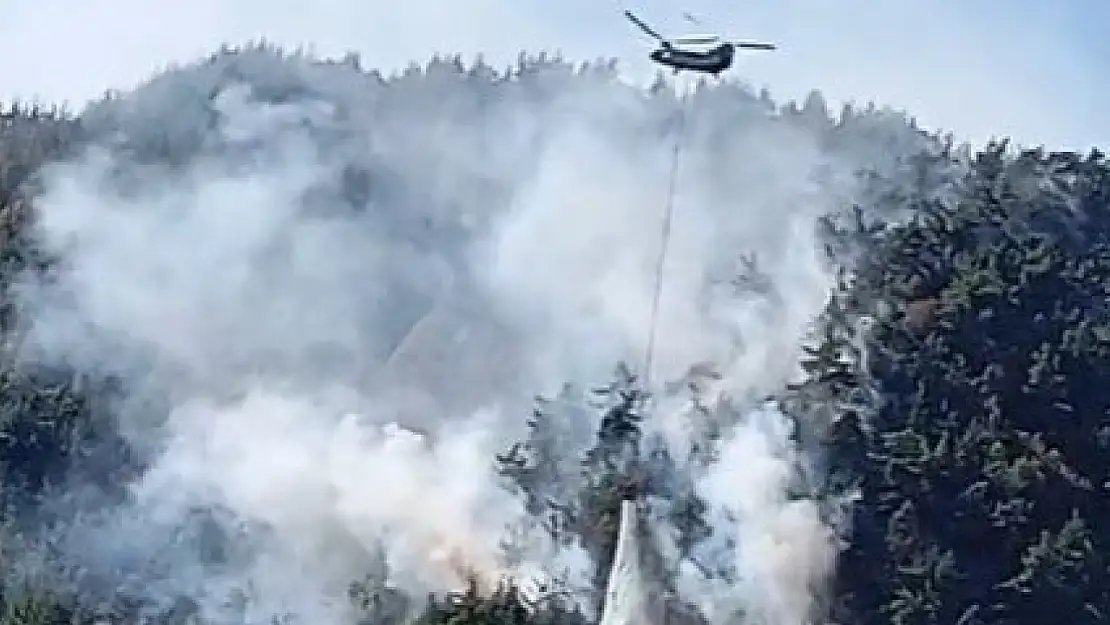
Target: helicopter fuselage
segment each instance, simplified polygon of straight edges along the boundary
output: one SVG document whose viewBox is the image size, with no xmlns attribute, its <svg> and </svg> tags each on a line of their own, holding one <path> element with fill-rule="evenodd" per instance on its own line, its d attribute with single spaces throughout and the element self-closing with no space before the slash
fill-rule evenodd
<svg viewBox="0 0 1110 625">
<path fill-rule="evenodd" d="M 680 48 L 672 45 L 662 46 L 651 52 L 649 57 L 652 61 L 672 68 L 675 73 L 685 70 L 712 74 L 716 75 L 730 68 L 733 62 L 734 54 L 733 46 L 726 44 L 721 44 L 706 50 L 693 50 Z"/>
</svg>

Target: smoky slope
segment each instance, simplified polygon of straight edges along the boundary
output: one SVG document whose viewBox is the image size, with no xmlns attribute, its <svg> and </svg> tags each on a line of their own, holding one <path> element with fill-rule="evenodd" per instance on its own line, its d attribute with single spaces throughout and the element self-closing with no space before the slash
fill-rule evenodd
<svg viewBox="0 0 1110 625">
<path fill-rule="evenodd" d="M 612 344 L 602 364 L 631 354 L 646 334 L 640 314 L 648 288 L 647 261 L 659 244 L 655 225 L 663 200 L 668 144 L 678 105 L 668 96 L 649 98 L 617 82 L 607 66 L 581 73 L 565 63 L 535 63 L 507 82 L 486 68 L 467 69 L 446 60 L 386 81 L 348 66 L 279 55 L 268 49 L 250 49 L 156 77 L 133 93 L 91 108 L 81 119 L 96 148 L 79 166 L 59 169 L 56 196 L 84 194 L 90 184 L 112 207 L 89 253 L 108 248 L 122 223 L 158 250 L 159 267 L 144 256 L 113 259 L 147 276 L 176 265 L 163 289 L 177 291 L 175 277 L 187 282 L 191 301 L 221 298 L 242 286 L 234 311 L 196 315 L 171 297 L 155 315 L 146 309 L 101 334 L 148 334 L 188 317 L 211 316 L 198 331 L 208 339 L 167 346 L 177 362 L 216 357 L 211 353 L 185 353 L 221 343 L 223 366 L 237 371 L 259 365 L 298 370 L 320 367 L 329 379 L 347 374 L 360 380 L 373 376 L 420 318 L 444 305 L 460 309 L 438 317 L 498 319 L 508 327 L 489 332 L 534 331 L 538 310 L 520 310 L 539 301 L 549 324 L 576 324 L 592 306 Z M 773 117 L 766 104 L 736 88 L 705 91 L 693 104 L 678 201 L 683 213 L 674 244 L 701 248 L 669 298 L 674 315 L 704 313 L 677 309 L 695 298 L 706 273 L 726 277 L 737 252 L 761 251 L 766 265 L 781 264 L 798 250 L 784 243 L 814 217 L 852 201 L 854 171 L 876 164 L 880 150 L 914 152 L 926 139 L 893 118 L 882 132 L 859 132 L 860 140 L 835 136 L 820 102 L 810 102 L 794 122 Z M 591 260 L 634 267 L 633 298 L 602 298 Z M 67 236 L 76 236 L 96 211 L 50 211 Z M 208 271 L 184 272 L 192 245 L 234 250 L 234 257 L 205 253 Z M 315 267 L 328 263 L 328 272 L 300 277 L 294 265 Z M 603 257 L 565 261 L 581 250 L 595 250 Z M 175 250 L 160 245 L 169 236 L 185 246 Z M 151 197 L 168 205 L 151 211 Z M 283 334 L 280 349 L 267 338 Z M 234 346 L 218 339 L 235 334 Z M 553 380 L 529 380 L 533 388 Z"/>
<path fill-rule="evenodd" d="M 519 434 L 526 400 L 559 384 L 603 379 L 619 360 L 638 361 L 647 332 L 660 214 L 680 101 L 664 88 L 648 94 L 619 83 L 610 65 L 580 68 L 558 61 L 524 61 L 510 79 L 487 68 L 442 60 L 388 79 L 344 65 L 250 47 L 163 74 L 132 91 L 97 104 L 82 115 L 83 155 L 42 169 L 34 243 L 56 260 L 49 275 L 24 274 L 13 288 L 24 336 L 22 361 L 117 378 L 125 391 L 110 409 L 130 447 L 144 458 L 144 469 L 130 484 L 126 505 L 107 507 L 58 529 L 49 538 L 66 563 L 106 578 L 122 570 L 136 583 L 128 591 L 161 601 L 189 595 L 220 611 L 224 596 L 250 588 L 260 613 L 333 619 L 346 586 L 384 553 L 397 585 L 414 592 L 453 586 L 461 568 L 502 573 L 499 546 L 505 525 L 526 514 L 490 473 L 492 455 Z M 792 375 L 809 320 L 822 309 L 833 278 L 820 253 L 814 222 L 877 191 L 861 188 L 856 171 L 876 167 L 890 179 L 906 174 L 898 154 L 912 155 L 933 141 L 893 114 L 854 116 L 834 125 L 817 96 L 781 114 L 770 101 L 728 84 L 701 88 L 690 100 L 657 352 L 658 378 L 674 378 L 704 360 L 724 370 L 727 389 L 753 397 L 776 391 Z M 776 299 L 753 301 L 731 288 L 739 254 L 755 254 Z M 214 560 L 203 549 L 198 520 L 240 540 Z M 388 424 L 394 419 L 428 432 L 436 442 Z M 568 423 L 582 441 L 597 423 Z M 73 493 L 61 492 L 52 506 L 75 505 Z"/>
</svg>

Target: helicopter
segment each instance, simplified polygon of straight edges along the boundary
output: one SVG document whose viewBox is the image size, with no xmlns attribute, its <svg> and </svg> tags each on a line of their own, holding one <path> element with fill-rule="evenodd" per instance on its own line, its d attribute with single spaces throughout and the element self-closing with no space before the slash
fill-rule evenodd
<svg viewBox="0 0 1110 625">
<path fill-rule="evenodd" d="M 660 42 L 660 47 L 650 52 L 649 59 L 656 63 L 672 68 L 674 75 L 683 70 L 710 74 L 715 77 L 732 66 L 736 49 L 775 50 L 775 44 L 755 42 L 736 42 L 722 41 L 721 37 L 714 35 L 689 36 L 672 39 L 664 38 L 629 10 L 625 10 L 624 15 L 645 33 Z M 688 46 L 709 45 L 709 49 L 699 49 Z M 696 22 L 689 14 L 684 14 L 687 21 Z"/>
</svg>

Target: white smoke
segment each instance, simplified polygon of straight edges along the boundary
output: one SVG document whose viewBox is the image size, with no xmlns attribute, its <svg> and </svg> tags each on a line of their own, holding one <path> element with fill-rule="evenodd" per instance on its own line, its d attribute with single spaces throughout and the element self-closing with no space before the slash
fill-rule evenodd
<svg viewBox="0 0 1110 625">
<path fill-rule="evenodd" d="M 723 447 L 720 460 L 698 482 L 699 493 L 716 506 L 714 513 L 727 515 L 714 521 L 714 528 L 735 542 L 723 546 L 723 558 L 736 567 L 737 579 L 728 584 L 685 578 L 687 595 L 704 598 L 699 603 L 713 622 L 724 622 L 741 612 L 745 623 L 756 625 L 783 623 L 809 623 L 833 568 L 840 545 L 839 528 L 830 525 L 816 501 L 791 495 L 799 483 L 798 467 L 807 463 L 792 442 L 789 423 L 777 410 L 762 408 L 747 413 L 743 424 L 734 430 Z"/>
<path fill-rule="evenodd" d="M 45 170 L 36 234 L 61 263 L 49 280 L 28 280 L 19 295 L 30 329 L 27 358 L 122 376 L 133 400 L 120 410 L 121 428 L 139 449 L 155 450 L 150 468 L 131 487 L 131 503 L 105 520 L 74 524 L 68 555 L 88 569 L 138 571 L 146 592 L 194 596 L 216 614 L 231 591 L 250 594 L 258 623 L 284 611 L 321 623 L 348 619 L 343 593 L 384 547 L 392 583 L 416 593 L 456 586 L 471 569 L 492 577 L 505 572 L 499 541 L 526 514 L 493 475 L 493 454 L 521 436 L 529 398 L 566 382 L 601 382 L 619 359 L 638 363 L 646 337 L 660 222 L 677 104 L 595 76 L 554 75 L 501 84 L 444 70 L 387 85 L 342 64 L 322 65 L 250 51 L 164 76 L 88 113 L 86 127 L 99 138 L 88 154 Z M 846 176 L 816 183 L 818 171 L 852 172 L 876 147 L 825 149 L 814 132 L 768 118 L 756 99 L 725 88 L 692 101 L 659 325 L 655 378 L 674 379 L 698 361 L 717 362 L 730 392 L 754 397 L 777 389 L 795 372 L 798 348 L 832 281 L 819 259 L 812 226 L 817 216 L 843 208 L 854 192 Z M 778 624 L 802 623 L 813 591 L 830 571 L 829 530 L 808 504 L 784 501 L 797 451 L 786 442 L 777 414 L 758 413 L 732 433 L 730 447 L 700 488 L 718 515 L 735 512 L 736 560 L 750 575 L 738 596 Z M 219 566 L 203 563 L 196 542 L 179 537 L 193 510 L 223 510 L 248 539 Z M 772 303 L 739 300 L 714 284 L 746 252 L 755 252 L 779 294 Z M 367 172 L 365 204 L 351 208 L 334 189 L 353 169 Z M 597 424 L 584 418 L 566 426 L 586 434 Z M 169 403 L 168 415 L 148 407 L 150 396 Z M 540 545 L 531 559 L 552 559 L 552 547 Z"/>
</svg>

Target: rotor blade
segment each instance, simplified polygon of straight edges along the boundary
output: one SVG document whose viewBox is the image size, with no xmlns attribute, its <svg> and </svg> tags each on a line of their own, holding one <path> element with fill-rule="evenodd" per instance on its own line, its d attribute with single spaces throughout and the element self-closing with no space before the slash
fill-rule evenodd
<svg viewBox="0 0 1110 625">
<path fill-rule="evenodd" d="M 764 50 L 776 50 L 777 48 L 775 44 L 768 43 L 748 42 L 729 42 L 734 48 Z"/>
<path fill-rule="evenodd" d="M 682 44 L 709 44 L 718 42 L 721 39 L 717 36 L 688 36 L 690 37 L 685 37 L 673 39 L 671 43 Z"/>
<path fill-rule="evenodd" d="M 648 35 L 660 41 L 664 41 L 664 38 L 637 17 L 629 10 L 625 10 L 624 14 L 627 18 Z"/>
</svg>

